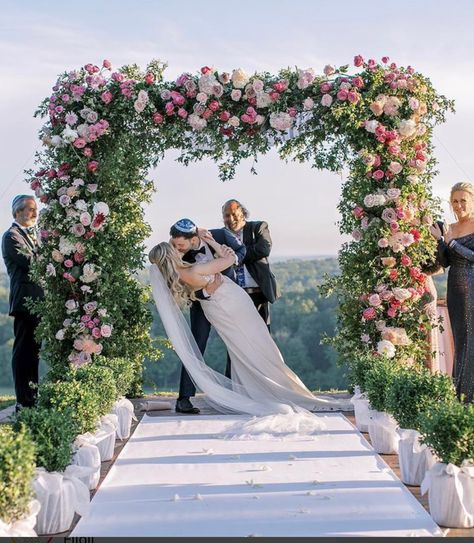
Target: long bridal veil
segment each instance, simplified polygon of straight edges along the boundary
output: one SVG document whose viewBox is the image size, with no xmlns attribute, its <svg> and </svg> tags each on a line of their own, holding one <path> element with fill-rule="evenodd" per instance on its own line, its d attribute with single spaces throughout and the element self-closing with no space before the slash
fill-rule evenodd
<svg viewBox="0 0 474 543">
<path fill-rule="evenodd" d="M 268 376 L 255 374 L 254 380 L 247 380 L 246 386 L 230 379 L 208 367 L 205 363 L 188 325 L 180 309 L 174 300 L 163 276 L 158 267 L 154 263 L 150 269 L 151 285 L 155 302 L 166 332 L 177 354 L 183 363 L 197 388 L 205 393 L 205 401 L 219 412 L 230 413 L 247 414 L 265 418 L 246 422 L 238 428 L 233 428 L 232 436 L 243 435 L 252 436 L 265 434 L 280 435 L 287 433 L 305 435 L 311 434 L 320 430 L 324 427 L 323 421 L 308 410 L 285 397 L 298 397 L 289 390 L 286 394 L 282 386 L 275 382 Z M 344 407 L 345 402 L 314 397 L 307 391 L 314 404 L 331 409 Z M 279 389 L 282 401 L 268 390 L 268 382 L 275 389 Z M 265 381 L 267 388 L 263 387 L 259 380 Z M 307 396 L 304 400 L 309 401 Z"/>
<path fill-rule="evenodd" d="M 263 399 L 258 402 L 249 397 L 244 387 L 234 383 L 228 378 L 206 365 L 183 314 L 174 300 L 163 276 L 158 267 L 154 263 L 150 269 L 151 286 L 155 303 L 167 335 L 180 359 L 183 363 L 197 388 L 205 393 L 205 401 L 219 412 L 226 413 L 242 413 L 260 416 L 279 413 L 288 413 L 300 410 L 297 405 L 292 406 Z"/>
</svg>

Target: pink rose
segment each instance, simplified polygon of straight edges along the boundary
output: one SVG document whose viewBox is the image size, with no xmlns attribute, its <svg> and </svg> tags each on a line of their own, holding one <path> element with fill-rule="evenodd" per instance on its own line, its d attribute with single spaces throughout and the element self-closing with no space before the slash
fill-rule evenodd
<svg viewBox="0 0 474 543">
<path fill-rule="evenodd" d="M 85 234 L 85 230 L 84 226 L 80 223 L 76 223 L 78 224 L 73 225 L 71 229 L 72 233 L 78 237 L 82 236 Z"/>
<path fill-rule="evenodd" d="M 362 315 L 365 320 L 371 320 L 375 318 L 377 314 L 375 308 L 373 307 L 369 307 L 364 310 Z"/>
<path fill-rule="evenodd" d="M 91 333 L 93 337 L 97 339 L 101 337 L 101 332 L 99 328 L 95 327 L 93 328 Z"/>
<path fill-rule="evenodd" d="M 384 248 L 388 247 L 388 240 L 386 238 L 382 238 L 378 240 L 378 245 L 380 248 Z"/>
<path fill-rule="evenodd" d="M 321 99 L 321 104 L 325 107 L 330 107 L 333 101 L 333 99 L 331 95 L 329 94 L 324 94 Z"/>
<path fill-rule="evenodd" d="M 78 148 L 79 149 L 83 148 L 86 146 L 86 142 L 85 139 L 81 138 L 77 138 L 73 143 L 74 147 Z"/>
<path fill-rule="evenodd" d="M 375 170 L 372 174 L 372 178 L 376 179 L 377 180 L 382 180 L 385 175 L 384 171 L 379 169 L 377 170 Z"/>
<path fill-rule="evenodd" d="M 179 117 L 184 119 L 187 118 L 188 114 L 186 110 L 183 108 L 179 108 L 177 113 Z"/>
<path fill-rule="evenodd" d="M 105 104 L 109 104 L 112 100 L 113 96 L 111 92 L 110 91 L 106 91 L 101 94 L 101 99 Z"/>
<path fill-rule="evenodd" d="M 412 262 L 411 258 L 408 255 L 404 254 L 401 258 L 401 264 L 404 266 L 411 266 Z"/>
<path fill-rule="evenodd" d="M 97 171 L 99 164 L 97 161 L 90 161 L 87 165 L 87 170 L 92 173 L 94 173 Z"/>
<path fill-rule="evenodd" d="M 400 163 L 394 161 L 389 164 L 388 169 L 395 175 L 401 172 L 403 167 L 402 166 Z"/>
<path fill-rule="evenodd" d="M 155 112 L 152 117 L 155 124 L 160 124 L 162 123 L 164 119 L 163 115 L 158 112 Z"/>
<path fill-rule="evenodd" d="M 148 72 L 145 77 L 144 79 L 146 84 L 150 85 L 154 83 L 155 78 L 154 74 L 150 72 Z"/>
<path fill-rule="evenodd" d="M 395 308 L 391 307 L 387 310 L 387 315 L 391 318 L 392 318 L 396 317 L 397 311 Z M 392 271 L 394 271 L 393 269 Z"/>
<path fill-rule="evenodd" d="M 347 100 L 348 98 L 348 91 L 345 89 L 340 89 L 337 93 L 337 98 L 342 101 Z"/>
<path fill-rule="evenodd" d="M 111 62 L 109 60 L 105 59 L 104 58 L 102 65 L 104 68 L 110 70 L 112 66 Z"/>
<path fill-rule="evenodd" d="M 361 88 L 364 87 L 364 82 L 362 78 L 363 77 L 358 76 L 352 79 L 352 85 L 357 88 Z"/>
<path fill-rule="evenodd" d="M 87 148 L 87 147 L 83 149 L 83 155 L 89 158 L 92 156 L 93 152 L 91 148 Z"/>
<path fill-rule="evenodd" d="M 69 272 L 65 272 L 64 274 L 63 272 L 63 278 L 72 283 L 76 282 L 76 280 Z"/>
<path fill-rule="evenodd" d="M 220 105 L 218 101 L 216 100 L 212 100 L 208 105 L 209 109 L 210 109 L 214 112 L 218 111 L 218 110 L 220 107 Z"/>
<path fill-rule="evenodd" d="M 368 300 L 370 305 L 374 307 L 377 307 L 381 305 L 381 300 L 379 295 L 377 294 L 374 294 L 370 295 Z"/>
<path fill-rule="evenodd" d="M 67 268 L 72 268 L 74 264 L 72 260 L 70 259 L 68 259 L 64 261 L 64 266 Z"/>
<path fill-rule="evenodd" d="M 205 66 L 201 68 L 201 72 L 203 75 L 207 75 L 211 73 L 212 73 L 212 69 L 210 67 L 206 66 Z"/>
<path fill-rule="evenodd" d="M 233 89 L 231 92 L 231 99 L 234 101 L 240 101 L 242 95 L 242 91 L 238 89 Z"/>
<path fill-rule="evenodd" d="M 360 98 L 359 94 L 356 91 L 350 90 L 347 97 L 349 102 L 354 104 L 359 102 Z"/>
<path fill-rule="evenodd" d="M 228 111 L 224 111 L 220 113 L 219 118 L 221 121 L 226 122 L 230 119 L 231 115 Z"/>
<path fill-rule="evenodd" d="M 364 64 L 364 60 L 362 56 L 360 55 L 356 55 L 354 58 L 354 64 L 356 67 L 360 67 Z"/>
<path fill-rule="evenodd" d="M 110 337 L 112 332 L 112 328 L 110 325 L 106 324 L 105 324 L 101 326 L 100 331 L 102 336 L 105 337 Z"/>
<path fill-rule="evenodd" d="M 335 73 L 336 70 L 335 69 L 332 65 L 326 65 L 323 70 L 324 74 L 327 76 L 329 76 Z"/>
</svg>

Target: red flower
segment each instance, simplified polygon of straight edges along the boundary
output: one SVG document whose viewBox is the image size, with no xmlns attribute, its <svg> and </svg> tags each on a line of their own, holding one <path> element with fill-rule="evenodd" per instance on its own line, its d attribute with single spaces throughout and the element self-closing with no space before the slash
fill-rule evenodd
<svg viewBox="0 0 474 543">
<path fill-rule="evenodd" d="M 148 72 L 145 77 L 145 83 L 149 85 L 153 84 L 155 77 L 153 73 L 149 72 Z"/>
<path fill-rule="evenodd" d="M 94 173 L 97 171 L 99 164 L 97 161 L 91 161 L 87 164 L 87 168 L 89 172 Z"/>
</svg>

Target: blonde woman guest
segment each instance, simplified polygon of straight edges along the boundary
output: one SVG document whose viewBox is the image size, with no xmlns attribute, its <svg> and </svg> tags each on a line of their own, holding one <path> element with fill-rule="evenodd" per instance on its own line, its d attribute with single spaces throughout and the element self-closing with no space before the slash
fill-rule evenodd
<svg viewBox="0 0 474 543">
<path fill-rule="evenodd" d="M 474 265 L 474 186 L 467 182 L 459 182 L 452 187 L 450 197 L 450 204 L 458 221 L 442 228 L 437 223 L 431 227 L 431 233 L 438 241 L 438 259 L 441 265 L 445 268 L 449 267 L 447 291 L 447 298 L 448 310 L 453 333 L 455 354 L 454 369 L 454 378 L 458 396 L 466 402 L 472 402 L 474 395 Z"/>
</svg>

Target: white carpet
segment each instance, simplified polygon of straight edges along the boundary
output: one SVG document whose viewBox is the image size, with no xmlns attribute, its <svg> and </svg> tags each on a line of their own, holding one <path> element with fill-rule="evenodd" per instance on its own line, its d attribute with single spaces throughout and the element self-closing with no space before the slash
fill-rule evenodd
<svg viewBox="0 0 474 543">
<path fill-rule="evenodd" d="M 144 417 L 94 497 L 89 515 L 81 519 L 71 535 L 78 536 L 419 536 L 443 535 L 441 531 L 417 501 L 353 426 L 340 414 L 321 415 L 328 428 L 315 439 L 247 440 L 223 440 L 215 437 L 225 428 L 244 417 L 228 416 Z"/>
</svg>

